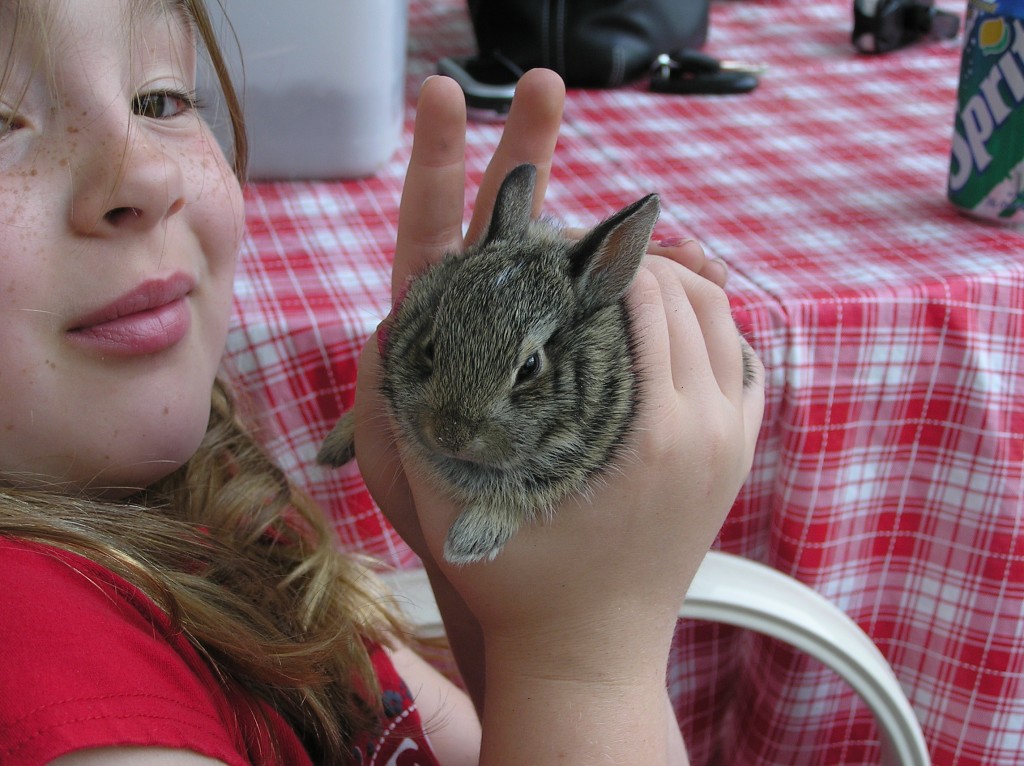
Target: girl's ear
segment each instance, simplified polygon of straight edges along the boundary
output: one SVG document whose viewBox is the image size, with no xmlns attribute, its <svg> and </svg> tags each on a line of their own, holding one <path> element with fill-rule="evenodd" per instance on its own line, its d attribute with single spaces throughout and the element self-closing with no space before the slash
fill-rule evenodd
<svg viewBox="0 0 1024 766">
<path fill-rule="evenodd" d="M 488 243 L 494 240 L 518 238 L 525 236 L 531 222 L 534 191 L 536 182 L 536 167 L 530 164 L 522 164 L 513 169 L 505 178 L 498 192 L 488 230 L 483 242 Z"/>
<path fill-rule="evenodd" d="M 648 244 L 660 211 L 659 196 L 651 194 L 606 219 L 593 229 L 570 250 L 570 273 L 588 309 L 595 310 L 620 300 L 628 289 L 647 250 Z"/>
</svg>

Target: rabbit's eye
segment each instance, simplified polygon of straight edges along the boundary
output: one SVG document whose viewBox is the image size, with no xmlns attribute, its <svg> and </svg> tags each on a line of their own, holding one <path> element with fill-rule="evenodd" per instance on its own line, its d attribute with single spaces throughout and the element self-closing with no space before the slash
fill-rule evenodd
<svg viewBox="0 0 1024 766">
<path fill-rule="evenodd" d="M 540 371 L 542 367 L 542 358 L 540 352 L 533 352 L 523 364 L 519 370 L 517 376 L 517 383 L 522 383 L 535 377 Z"/>
<path fill-rule="evenodd" d="M 434 370 L 434 344 L 433 340 L 429 340 L 420 345 L 418 349 L 418 355 L 415 356 L 415 360 L 420 371 L 423 375 L 428 376 L 432 375 Z"/>
</svg>

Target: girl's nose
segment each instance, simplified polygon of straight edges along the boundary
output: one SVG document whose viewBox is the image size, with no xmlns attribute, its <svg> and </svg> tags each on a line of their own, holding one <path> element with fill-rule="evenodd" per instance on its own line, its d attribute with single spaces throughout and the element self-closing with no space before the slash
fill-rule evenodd
<svg viewBox="0 0 1024 766">
<path fill-rule="evenodd" d="M 120 233 L 152 229 L 184 207 L 184 175 L 177 151 L 168 149 L 160 137 L 142 133 L 130 118 L 124 120 L 100 120 L 110 126 L 102 132 L 98 122 L 89 127 L 88 136 L 79 135 L 78 149 L 80 153 L 73 167 L 71 218 L 72 227 L 79 233 L 91 236 L 110 236 Z"/>
</svg>

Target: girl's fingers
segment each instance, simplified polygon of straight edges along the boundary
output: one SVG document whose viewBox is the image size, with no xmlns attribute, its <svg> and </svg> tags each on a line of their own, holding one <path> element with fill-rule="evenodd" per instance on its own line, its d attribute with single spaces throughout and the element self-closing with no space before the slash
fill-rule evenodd
<svg viewBox="0 0 1024 766">
<path fill-rule="evenodd" d="M 410 277 L 440 259 L 446 252 L 463 248 L 462 224 L 465 201 L 465 147 L 466 117 L 465 98 L 457 83 L 446 77 L 430 77 L 424 83 L 419 97 L 411 158 L 403 191 L 392 280 L 392 297 L 399 295 Z M 561 118 L 565 89 L 559 76 L 547 70 L 533 70 L 520 79 L 502 138 L 483 178 L 466 239 L 471 242 L 481 234 L 489 220 L 497 190 L 508 171 L 526 161 L 537 166 L 538 176 L 533 212 L 539 213 L 544 195 Z"/>
<path fill-rule="evenodd" d="M 728 280 L 729 273 L 727 264 L 721 259 L 716 258 L 707 260 L 704 266 L 698 273 L 718 286 L 724 288 Z"/>
<path fill-rule="evenodd" d="M 411 157 L 403 189 L 392 278 L 392 297 L 396 297 L 410 278 L 441 258 L 447 251 L 462 249 L 462 224 L 465 199 L 465 157 L 466 108 L 464 96 L 458 84 L 449 78 L 434 76 L 423 82 L 418 101 Z"/>
<path fill-rule="evenodd" d="M 672 261 L 658 256 L 648 256 L 646 266 L 657 279 L 661 290 L 668 329 L 672 376 L 678 387 L 693 387 L 698 380 L 712 384 L 731 401 L 738 402 L 743 392 L 743 342 L 733 320 L 727 297 L 719 287 Z M 710 371 L 710 377 L 702 373 Z"/>
<path fill-rule="evenodd" d="M 697 240 L 672 238 L 653 242 L 648 246 L 648 254 L 662 256 L 672 260 L 707 279 L 720 287 L 724 288 L 727 281 L 728 271 L 725 263 L 719 259 L 712 259 L 708 258 L 701 244 Z"/>
<path fill-rule="evenodd" d="M 648 245 L 647 254 L 661 256 L 676 262 L 724 289 L 728 276 L 728 268 L 725 262 L 717 258 L 709 258 L 700 243 L 693 239 L 671 238 L 660 240 L 652 240 Z M 562 231 L 567 238 L 577 240 L 582 239 L 590 230 L 574 227 L 567 227 Z"/>
<path fill-rule="evenodd" d="M 744 382 L 743 346 L 744 342 L 736 326 L 727 296 L 719 287 L 705 280 L 694 279 L 692 275 L 684 271 L 679 274 L 680 281 L 700 326 L 712 371 L 720 389 L 730 401 L 738 403 L 742 397 Z"/>
<path fill-rule="evenodd" d="M 693 389 L 691 385 L 682 383 L 702 355 L 698 324 L 692 310 L 685 302 L 671 313 L 668 305 L 673 299 L 666 294 L 663 278 L 648 266 L 652 259 L 647 259 L 639 271 L 627 296 L 628 306 L 632 320 L 640 368 L 644 371 L 643 384 L 652 388 L 645 396 L 653 402 L 661 401 L 672 402 L 680 388 Z M 660 420 L 662 413 L 655 410 L 653 417 Z"/>
<path fill-rule="evenodd" d="M 483 177 L 465 239 L 470 244 L 482 235 L 489 221 L 499 186 L 509 171 L 520 164 L 529 163 L 537 166 L 537 183 L 534 195 L 534 217 L 540 213 L 561 121 L 565 95 L 564 83 L 558 75 L 548 70 L 536 69 L 528 72 L 520 78 L 501 139 Z"/>
<path fill-rule="evenodd" d="M 644 265 L 639 270 L 627 295 L 627 305 L 633 326 L 633 330 L 641 351 L 655 352 L 659 349 L 668 348 L 668 334 L 667 325 L 664 320 L 664 308 L 660 284 L 656 276 Z M 650 361 L 657 363 L 667 363 L 667 359 L 660 354 Z"/>
<path fill-rule="evenodd" d="M 644 397 L 649 403 L 647 428 L 641 427 L 640 432 L 657 435 L 660 424 L 681 416 L 706 422 L 716 421 L 715 414 L 736 413 L 742 418 L 742 453 L 738 455 L 744 475 L 750 468 L 765 406 L 764 371 L 759 359 L 751 352 L 752 382 L 744 386 L 743 340 L 733 323 L 727 299 L 716 286 L 677 264 L 649 255 L 640 271 L 628 296 L 629 306 L 634 325 L 640 367 L 644 370 L 642 385 L 646 387 Z"/>
</svg>

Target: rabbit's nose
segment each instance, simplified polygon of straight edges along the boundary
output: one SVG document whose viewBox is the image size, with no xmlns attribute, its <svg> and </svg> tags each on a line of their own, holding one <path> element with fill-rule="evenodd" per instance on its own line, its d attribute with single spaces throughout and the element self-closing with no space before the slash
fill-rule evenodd
<svg viewBox="0 0 1024 766">
<path fill-rule="evenodd" d="M 483 442 L 479 435 L 479 429 L 477 425 L 460 418 L 450 417 L 442 417 L 425 424 L 425 431 L 428 438 L 437 448 L 441 452 L 457 459 L 479 462 L 484 446 Z"/>
</svg>

